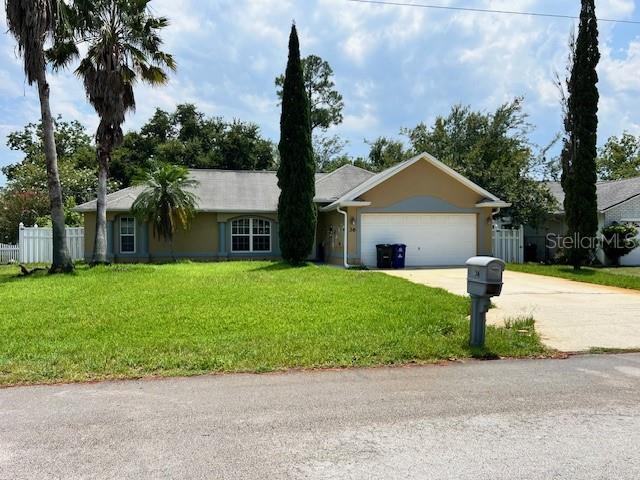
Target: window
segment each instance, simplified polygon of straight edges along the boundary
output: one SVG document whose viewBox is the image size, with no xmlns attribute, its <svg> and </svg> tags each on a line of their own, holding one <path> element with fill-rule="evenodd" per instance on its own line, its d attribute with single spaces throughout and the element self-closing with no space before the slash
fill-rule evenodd
<svg viewBox="0 0 640 480">
<path fill-rule="evenodd" d="M 131 217 L 122 217 L 119 224 L 120 226 L 120 253 L 135 253 L 135 219 Z"/>
<path fill-rule="evenodd" d="M 244 218 L 231 221 L 231 252 L 271 252 L 271 221 L 257 218 Z"/>
</svg>

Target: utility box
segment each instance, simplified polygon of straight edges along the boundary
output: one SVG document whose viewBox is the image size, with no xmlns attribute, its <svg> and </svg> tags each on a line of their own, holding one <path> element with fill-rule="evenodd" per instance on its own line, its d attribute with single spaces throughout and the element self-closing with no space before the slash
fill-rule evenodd
<svg viewBox="0 0 640 480">
<path fill-rule="evenodd" d="M 485 256 L 476 256 L 467 260 L 466 264 L 468 268 L 467 281 L 467 291 L 470 295 L 472 299 L 470 325 L 470 345 L 473 347 L 480 347 L 484 345 L 486 332 L 486 316 L 491 304 L 491 297 L 499 296 L 502 290 L 503 280 L 503 274 L 505 267 L 505 262 L 497 258 Z"/>
<path fill-rule="evenodd" d="M 501 292 L 503 283 L 502 279 L 505 266 L 505 262 L 497 258 L 485 256 L 477 256 L 469 259 L 466 263 L 468 268 L 467 283 L 467 292 L 473 296 L 483 296 L 490 297 L 499 296 Z"/>
</svg>

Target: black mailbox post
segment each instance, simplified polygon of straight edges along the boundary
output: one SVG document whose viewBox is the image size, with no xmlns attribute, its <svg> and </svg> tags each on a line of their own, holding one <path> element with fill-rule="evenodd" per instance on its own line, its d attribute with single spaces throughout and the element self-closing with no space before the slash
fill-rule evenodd
<svg viewBox="0 0 640 480">
<path fill-rule="evenodd" d="M 472 300 L 472 306 L 470 326 L 470 346 L 475 347 L 479 347 L 483 346 L 485 342 L 486 326 L 486 314 L 490 306 L 490 297 L 499 296 L 501 292 L 503 283 L 502 279 L 505 266 L 505 262 L 497 258 L 485 256 L 477 256 L 469 259 L 466 263 L 468 268 L 467 283 L 467 291 L 470 295 Z"/>
</svg>

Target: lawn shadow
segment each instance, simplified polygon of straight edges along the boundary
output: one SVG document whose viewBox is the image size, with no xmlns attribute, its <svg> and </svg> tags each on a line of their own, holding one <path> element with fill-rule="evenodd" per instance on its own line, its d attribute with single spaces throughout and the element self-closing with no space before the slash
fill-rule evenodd
<svg viewBox="0 0 640 480">
<path fill-rule="evenodd" d="M 248 271 L 259 271 L 272 272 L 277 271 L 290 270 L 302 268 L 309 266 L 311 264 L 304 263 L 300 265 L 292 265 L 287 263 L 283 261 L 275 262 L 275 261 L 267 265 L 253 268 Z"/>
<path fill-rule="evenodd" d="M 0 276 L 0 285 L 21 281 L 36 281 L 53 276 L 48 273 L 49 266 L 47 265 L 28 266 L 30 270 L 34 268 L 40 268 L 43 270 L 32 271 L 32 273 L 28 275 L 22 275 L 19 265 L 15 264 L 15 271 L 9 266 L 3 267 Z M 54 275 L 74 276 L 78 275 L 78 270 L 67 273 L 59 273 Z M 12 270 L 8 275 L 6 271 L 10 269 Z"/>
<path fill-rule="evenodd" d="M 467 347 L 470 348 L 470 357 L 479 360 L 499 360 L 501 357 L 496 353 L 488 349 L 481 347 Z"/>
<path fill-rule="evenodd" d="M 570 266 L 566 266 L 568 267 L 563 267 L 558 269 L 559 272 L 580 276 L 591 276 L 595 275 L 599 272 L 598 271 L 592 268 L 582 268 L 579 270 L 575 270 Z"/>
<path fill-rule="evenodd" d="M 43 278 L 48 276 L 48 273 L 46 269 L 44 270 L 35 272 L 30 275 L 26 276 L 21 274 L 20 268 L 16 264 L 15 269 L 11 269 L 10 273 L 3 271 L 0 277 L 0 285 L 18 281 L 34 280 Z M 7 267 L 2 270 L 8 270 L 12 267 Z"/>
</svg>

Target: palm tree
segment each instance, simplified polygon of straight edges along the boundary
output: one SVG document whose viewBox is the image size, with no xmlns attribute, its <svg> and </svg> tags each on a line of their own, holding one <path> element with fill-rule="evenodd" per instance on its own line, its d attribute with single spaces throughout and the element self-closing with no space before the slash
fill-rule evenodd
<svg viewBox="0 0 640 480">
<path fill-rule="evenodd" d="M 165 69 L 175 70 L 176 65 L 172 56 L 160 50 L 162 42 L 158 32 L 170 24 L 165 17 L 154 17 L 148 9 L 149 0 L 76 0 L 73 4 L 67 28 L 59 34 L 57 43 L 50 53 L 55 67 L 63 67 L 79 56 L 78 44 L 86 44 L 87 51 L 75 72 L 83 81 L 88 99 L 101 119 L 96 132 L 98 175 L 96 228 L 92 264 L 107 263 L 106 203 L 108 170 L 112 151 L 122 143 L 123 137 L 122 126 L 127 112 L 135 109 L 134 85 L 138 80 L 153 85 L 163 85 L 169 80 Z"/>
<path fill-rule="evenodd" d="M 179 227 L 186 231 L 189 227 L 191 222 L 195 215 L 197 199 L 196 195 L 189 190 L 197 186 L 197 181 L 190 179 L 188 170 L 184 167 L 167 164 L 155 164 L 150 171 L 135 183 L 145 187 L 135 200 L 132 206 L 132 211 L 139 220 L 151 225 L 154 237 L 171 243 L 171 251 L 173 257 L 173 237 Z"/>
<path fill-rule="evenodd" d="M 74 269 L 73 263 L 69 255 L 66 240 L 64 211 L 61 188 L 58 171 L 53 119 L 51 114 L 49 97 L 50 91 L 46 76 L 45 42 L 52 36 L 58 23 L 63 5 L 54 0 L 5 0 L 5 5 L 8 27 L 18 44 L 18 49 L 24 60 L 24 71 L 29 85 L 37 84 L 40 104 L 47 174 L 48 189 L 53 231 L 53 258 L 49 273 L 69 272 Z"/>
</svg>

